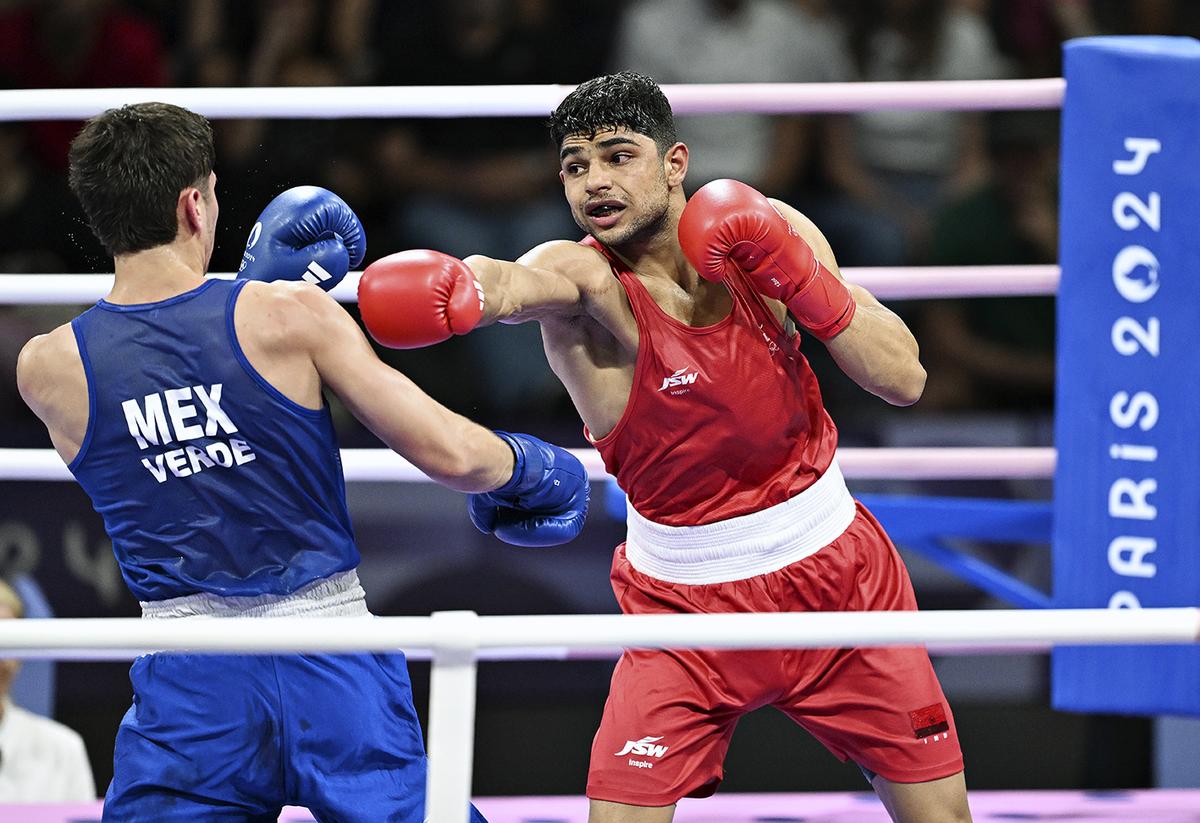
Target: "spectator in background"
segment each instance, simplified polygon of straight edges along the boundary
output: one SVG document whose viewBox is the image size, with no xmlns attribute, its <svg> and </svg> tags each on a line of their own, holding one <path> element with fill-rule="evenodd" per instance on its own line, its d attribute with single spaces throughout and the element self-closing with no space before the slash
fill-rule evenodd
<svg viewBox="0 0 1200 823">
<path fill-rule="evenodd" d="M 837 50 L 836 31 L 828 20 L 817 13 L 820 4 L 768 0 L 638 0 L 623 15 L 614 51 L 613 68 L 639 71 L 661 83 L 816 82 L 832 80 L 846 60 Z M 798 175 L 806 162 L 809 143 L 809 123 L 804 117 L 727 113 L 678 117 L 679 137 L 693 149 L 687 184 L 690 191 L 714 179 L 734 177 L 770 195 L 779 197 Z"/>
<path fill-rule="evenodd" d="M 557 154 L 537 117 L 488 118 L 401 120 L 384 134 L 378 146 L 378 179 L 392 204 L 386 230 L 390 241 L 402 246 L 435 248 L 458 256 L 478 251 L 504 258 L 514 257 L 546 240 L 580 234 L 563 205 L 561 189 L 553 174 L 558 166 Z M 612 14 L 544 0 L 446 0 L 438 4 L 384 4 L 378 30 L 381 84 L 448 85 L 572 83 L 584 79 L 606 58 Z M 547 366 L 536 324 L 516 328 L 488 329 L 460 343 L 469 353 L 471 376 L 467 386 L 455 371 L 443 368 L 442 384 L 451 379 L 459 388 L 446 385 L 446 391 L 463 393 L 457 402 L 481 403 L 487 415 L 500 415 L 499 425 L 515 425 L 519 416 L 533 414 L 543 418 L 556 408 L 569 412 L 565 392 Z M 420 379 L 436 379 L 417 370 Z"/>
<path fill-rule="evenodd" d="M 982 12 L 987 14 L 999 48 L 1014 63 L 1016 75 L 1023 77 L 1058 77 L 1062 71 L 1062 41 L 1073 38 L 1100 34 L 1089 0 L 1005 0 L 1005 2 L 980 2 Z M 1158 0 L 1153 0 L 1154 5 L 1165 6 Z"/>
<path fill-rule="evenodd" d="M 168 78 L 161 33 L 153 24 L 115 0 L 57 0 L 53 2 L 12 2 L 0 16 L 0 84 L 8 88 L 76 88 L 155 87 L 166 85 Z M 44 170 L 64 175 L 67 165 L 67 147 L 82 123 L 62 121 L 34 121 L 27 125 L 34 157 Z"/>
<path fill-rule="evenodd" d="M 352 85 L 371 81 L 376 56 L 368 46 L 376 14 L 376 0 L 339 0 L 335 3 L 318 0 L 267 0 L 249 5 L 235 0 L 189 0 L 181 15 L 173 2 L 167 5 L 166 16 L 182 23 L 179 33 L 179 73 L 184 80 L 198 81 L 215 60 L 236 60 L 238 55 L 246 55 L 246 72 L 252 85 L 261 80 L 268 86 L 291 63 L 319 60 L 327 62 L 343 84 Z"/>
<path fill-rule="evenodd" d="M 165 86 L 169 78 L 160 28 L 125 4 L 114 0 L 59 0 L 55 3 L 18 0 L 0 5 L 0 87 L 32 89 L 131 87 Z M 107 259 L 88 231 L 66 185 L 67 147 L 82 123 L 75 121 L 34 121 L 0 125 L 0 190 L 0 270 L 8 272 L 95 271 L 107 269 Z M 12 358 L 6 358 L 0 371 L 12 371 Z"/>
<path fill-rule="evenodd" d="M 397 198 L 392 219 L 394 231 L 412 245 L 468 252 L 482 247 L 511 256 L 558 235 L 573 224 L 563 212 L 560 191 L 544 172 L 557 168 L 557 157 L 537 118 L 502 118 L 428 119 L 405 122 L 390 130 L 383 140 L 379 157 L 383 180 Z M 541 0 L 447 0 L 431 10 L 388 9 L 380 38 L 393 44 L 383 57 L 381 81 L 385 84 L 446 85 L 566 83 L 564 51 L 576 42 L 563 29 L 555 4 Z"/>
<path fill-rule="evenodd" d="M 83 740 L 76 732 L 52 720 L 38 716 L 13 704 L 8 695 L 20 665 L 17 660 L 0 660 L 0 803 L 88 802 L 96 799 L 95 787 Z M 23 605 L 16 592 L 0 579 L 0 619 L 18 619 L 24 616 Z"/>
<path fill-rule="evenodd" d="M 921 404 L 929 410 L 991 410 L 1050 413 L 1053 407 L 1055 366 L 1054 299 L 1050 297 L 929 301 L 917 311 L 915 324 L 930 375 Z M 954 199 L 937 212 L 932 235 L 931 262 L 937 265 L 995 265 L 1050 264 L 1057 262 L 1057 182 L 1058 178 L 1057 113 L 1007 112 L 994 115 L 991 125 L 991 150 L 995 171 L 987 184 Z"/>
<path fill-rule="evenodd" d="M 1139 35 L 1151 35 L 1200 36 L 1200 5 L 1192 0 L 1074 0 L 1081 3 L 1086 2 L 1095 18 L 1100 29 L 1105 33 Z"/>
<path fill-rule="evenodd" d="M 103 252 L 100 246 L 82 236 L 87 233 L 86 227 L 79 222 L 74 233 L 63 231 L 72 242 L 64 243 L 62 236 L 52 237 L 49 227 L 66 223 L 66 215 L 75 215 L 79 209 L 72 203 L 65 180 L 43 173 L 39 168 L 29 144 L 30 131 L 22 123 L 0 122 L 0 273 L 35 273 L 79 271 L 88 264 L 90 258 Z"/>
<path fill-rule="evenodd" d="M 278 0 L 249 4 L 219 0 L 190 0 L 183 15 L 184 25 L 178 33 L 178 73 L 181 81 L 203 87 L 232 87 L 341 86 L 372 81 L 374 54 L 369 45 L 377 14 L 375 0 L 344 0 L 335 4 L 310 0 Z M 236 270 L 247 234 L 263 204 L 284 189 L 301 184 L 320 185 L 340 193 L 370 227 L 370 204 L 375 196 L 362 150 L 370 127 L 357 120 L 254 120 L 216 120 L 213 129 L 223 173 L 237 176 L 243 184 L 237 196 L 222 202 L 223 218 L 212 265 L 216 271 Z"/>
<path fill-rule="evenodd" d="M 882 110 L 829 118 L 824 141 L 824 169 L 834 193 L 828 202 L 811 210 L 841 254 L 843 265 L 902 265 L 926 261 L 933 214 L 941 203 L 980 184 L 986 178 L 988 166 L 983 118 L 978 113 Z M 856 0 L 837 4 L 850 59 L 844 78 L 859 81 L 957 80 L 995 78 L 1005 73 L 985 20 L 978 14 L 946 0 Z"/>
<path fill-rule="evenodd" d="M 72 225 L 70 218 L 78 213 L 78 206 L 73 203 L 64 178 L 40 170 L 28 145 L 30 130 L 20 123 L 0 123 L 0 273 L 34 273 L 86 271 L 102 252 L 81 221 Z M 15 381 L 15 367 L 18 351 L 31 336 L 68 320 L 75 312 L 74 308 L 52 305 L 1 305 L 0 310 L 0 420 L 4 421 L 5 445 L 41 445 L 45 440 L 37 420 L 19 398 Z M 52 230 L 57 226 L 63 227 L 59 233 Z"/>
</svg>

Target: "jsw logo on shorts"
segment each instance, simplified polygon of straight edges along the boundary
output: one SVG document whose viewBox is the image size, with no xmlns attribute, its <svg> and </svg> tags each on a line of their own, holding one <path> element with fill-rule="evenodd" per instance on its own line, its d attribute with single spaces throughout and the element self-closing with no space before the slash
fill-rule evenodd
<svg viewBox="0 0 1200 823">
<path fill-rule="evenodd" d="M 699 375 L 698 371 L 690 371 L 686 367 L 678 370 L 672 375 L 664 378 L 662 385 L 658 391 L 662 391 L 672 387 L 676 387 L 688 385 L 696 382 Z"/>
<path fill-rule="evenodd" d="M 660 758 L 668 751 L 669 745 L 653 745 L 664 737 L 647 736 L 635 741 L 631 740 L 627 741 L 623 749 L 613 756 L 623 756 L 629 754 L 640 755 Z"/>
</svg>

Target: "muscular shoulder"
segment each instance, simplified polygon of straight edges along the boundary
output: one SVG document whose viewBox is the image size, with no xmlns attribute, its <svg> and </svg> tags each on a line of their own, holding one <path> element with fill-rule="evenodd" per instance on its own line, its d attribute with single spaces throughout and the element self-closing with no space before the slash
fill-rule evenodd
<svg viewBox="0 0 1200 823">
<path fill-rule="evenodd" d="M 301 281 L 279 281 L 269 282 L 251 281 L 245 286 L 238 300 L 236 314 L 239 338 L 245 343 L 247 335 L 263 346 L 294 346 L 308 337 L 335 313 L 345 315 L 339 305 L 330 295 L 314 285 Z"/>
<path fill-rule="evenodd" d="M 33 337 L 23 347 L 18 358 L 18 377 L 22 371 L 48 370 L 52 372 L 56 365 L 67 359 L 79 357 L 78 345 L 71 325 L 67 323 L 59 326 L 50 332 Z"/>
<path fill-rule="evenodd" d="M 24 400 L 39 416 L 51 402 L 56 388 L 65 381 L 83 377 L 82 361 L 72 327 L 68 324 L 63 324 L 50 332 L 34 337 L 23 346 L 17 360 L 16 373 L 18 388 Z"/>
<path fill-rule="evenodd" d="M 522 258 L 522 263 L 530 267 L 553 270 L 572 282 L 580 295 L 582 314 L 576 317 L 543 319 L 543 331 L 547 340 L 554 340 L 563 345 L 572 345 L 582 336 L 589 340 L 588 346 L 609 345 L 613 342 L 627 351 L 635 353 L 638 339 L 636 324 L 625 293 L 607 258 L 593 247 L 565 241 L 555 241 L 535 248 Z"/>
<path fill-rule="evenodd" d="M 614 288 L 617 284 L 608 260 L 594 248 L 570 241 L 559 240 L 545 243 L 534 248 L 516 261 L 531 268 L 552 271 L 572 281 L 586 294 L 598 294 Z"/>
<path fill-rule="evenodd" d="M 253 281 L 247 283 L 239 299 L 239 306 L 245 301 L 249 301 L 256 311 L 273 312 L 302 312 L 320 310 L 328 304 L 336 304 L 333 298 L 316 286 L 304 281 L 280 281 L 271 282 Z"/>
</svg>

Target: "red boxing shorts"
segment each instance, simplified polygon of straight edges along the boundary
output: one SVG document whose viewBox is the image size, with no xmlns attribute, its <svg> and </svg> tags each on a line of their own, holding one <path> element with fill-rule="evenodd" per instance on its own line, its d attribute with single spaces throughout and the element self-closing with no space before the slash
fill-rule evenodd
<svg viewBox="0 0 1200 823">
<path fill-rule="evenodd" d="M 924 647 L 894 647 L 865 649 L 626 651 L 616 666 L 601 724 L 592 746 L 587 797 L 639 806 L 666 806 L 683 798 L 713 795 L 723 778 L 723 762 L 737 721 L 744 714 L 766 705 L 775 706 L 812 734 L 835 755 L 895 782 L 917 783 L 946 777 L 963 770 L 963 759 L 952 716 Z M 728 582 L 692 585 L 662 581 L 635 570 L 626 558 L 624 543 L 616 550 L 610 579 L 623 612 L 631 614 L 897 610 L 916 610 L 916 601 L 907 572 L 890 539 L 866 509 L 859 505 L 853 523 L 832 544 L 777 571 Z"/>
</svg>

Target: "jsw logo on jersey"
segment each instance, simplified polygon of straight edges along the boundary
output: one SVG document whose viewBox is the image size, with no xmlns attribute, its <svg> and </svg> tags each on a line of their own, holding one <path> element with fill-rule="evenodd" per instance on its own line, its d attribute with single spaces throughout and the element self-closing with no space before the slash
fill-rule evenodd
<svg viewBox="0 0 1200 823">
<path fill-rule="evenodd" d="M 658 391 L 662 391 L 670 388 L 686 386 L 695 383 L 699 375 L 699 371 L 689 371 L 689 367 L 685 367 L 676 371 L 674 374 L 664 378 L 663 382 Z"/>
<path fill-rule="evenodd" d="M 660 758 L 667 752 L 669 745 L 655 745 L 657 741 L 662 740 L 662 736 L 647 736 L 635 741 L 631 740 L 627 741 L 623 749 L 613 756 L 622 756 L 630 754 Z"/>
</svg>

